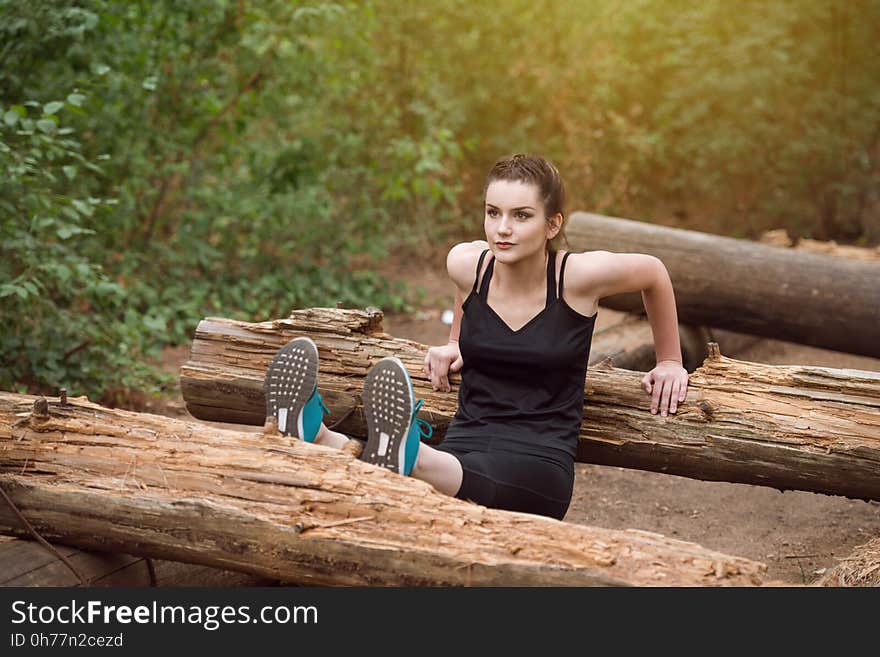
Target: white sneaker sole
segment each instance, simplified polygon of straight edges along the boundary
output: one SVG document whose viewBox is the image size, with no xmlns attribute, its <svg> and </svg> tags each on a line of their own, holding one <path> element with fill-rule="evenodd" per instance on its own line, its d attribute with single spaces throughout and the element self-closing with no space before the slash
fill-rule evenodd
<svg viewBox="0 0 880 657">
<path fill-rule="evenodd" d="M 279 432 L 286 436 L 294 436 L 302 440 L 304 435 L 303 422 L 303 410 L 315 388 L 318 372 L 318 352 L 316 344 L 309 337 L 299 337 L 290 341 L 278 351 L 269 366 L 265 377 L 266 416 L 276 418 Z"/>
<path fill-rule="evenodd" d="M 406 441 L 410 427 L 415 405 L 415 401 L 408 372 L 402 362 L 397 357 L 386 357 L 375 364 L 368 373 L 364 384 L 363 395 L 363 406 L 368 438 L 360 460 L 384 467 L 403 475 L 404 470 Z"/>
</svg>

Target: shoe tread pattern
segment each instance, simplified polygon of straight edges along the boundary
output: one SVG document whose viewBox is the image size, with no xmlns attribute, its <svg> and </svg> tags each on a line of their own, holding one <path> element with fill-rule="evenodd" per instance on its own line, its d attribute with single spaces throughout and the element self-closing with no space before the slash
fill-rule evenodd
<svg viewBox="0 0 880 657">
<path fill-rule="evenodd" d="M 318 365 L 318 352 L 315 344 L 310 338 L 296 338 L 285 345 L 278 351 L 269 366 L 265 381 L 266 411 L 267 417 L 279 418 L 279 409 L 287 408 L 286 426 L 282 429 L 279 423 L 279 431 L 286 436 L 296 436 L 299 440 L 304 438 L 299 435 L 298 424 L 299 416 L 314 390 L 317 381 Z"/>
<path fill-rule="evenodd" d="M 387 357 L 375 364 L 369 371 L 365 381 L 363 392 L 363 406 L 368 438 L 360 459 L 402 474 L 404 465 L 401 456 L 401 447 L 406 440 L 414 410 L 414 401 L 411 387 L 405 367 L 401 361 L 394 357 Z M 383 435 L 387 436 L 387 442 L 383 439 Z M 382 453 L 383 442 L 385 449 Z"/>
</svg>

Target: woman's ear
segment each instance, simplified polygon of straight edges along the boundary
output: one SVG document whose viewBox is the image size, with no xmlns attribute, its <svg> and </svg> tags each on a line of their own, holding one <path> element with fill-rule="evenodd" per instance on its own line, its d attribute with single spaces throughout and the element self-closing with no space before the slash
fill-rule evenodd
<svg viewBox="0 0 880 657">
<path fill-rule="evenodd" d="M 563 216 L 560 212 L 546 219 L 548 224 L 547 231 L 548 239 L 552 239 L 557 236 L 563 223 Z"/>
</svg>

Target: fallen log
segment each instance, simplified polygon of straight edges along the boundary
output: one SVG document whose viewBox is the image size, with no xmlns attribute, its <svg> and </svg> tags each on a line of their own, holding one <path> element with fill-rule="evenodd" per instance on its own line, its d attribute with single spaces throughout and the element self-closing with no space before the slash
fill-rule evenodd
<svg viewBox="0 0 880 657">
<path fill-rule="evenodd" d="M 127 554 L 106 553 L 80 550 L 71 546 L 59 545 L 52 546 L 73 565 L 78 575 L 59 559 L 35 541 L 0 536 L 0 587 L 37 586 L 54 586 L 75 587 L 83 585 L 78 574 L 86 579 L 86 585 L 96 587 L 216 587 L 253 586 L 269 586 L 277 581 L 239 572 L 157 559 L 152 560 Z"/>
<path fill-rule="evenodd" d="M 589 366 L 595 366 L 607 360 L 615 367 L 623 369 L 646 372 L 652 369 L 656 363 L 652 330 L 650 324 L 644 316 L 620 313 L 623 318 L 609 326 L 596 329 L 593 336 L 589 359 Z M 756 343 L 760 338 L 732 332 L 680 325 L 679 330 L 683 366 L 690 372 L 699 367 L 708 355 L 707 342 L 718 342 L 724 353 L 731 356 Z M 607 310 L 603 312 L 615 312 Z"/>
<path fill-rule="evenodd" d="M 277 434 L 228 431 L 189 421 L 103 408 L 82 398 L 38 404 L 30 397 L 0 392 L 0 486 L 33 527 L 48 540 L 88 549 L 118 552 L 226 568 L 289 582 L 332 585 L 573 585 L 748 586 L 762 584 L 767 566 L 647 532 L 610 530 L 570 524 L 533 515 L 494 510 L 437 493 L 426 483 L 359 461 L 346 452 L 290 439 Z M 26 533 L 12 508 L 0 503 L 0 533 L 19 535 Z"/>
<path fill-rule="evenodd" d="M 622 320 L 606 328 L 597 328 L 594 332 L 588 364 L 592 366 L 609 360 L 614 366 L 637 371 L 647 371 L 652 368 L 655 362 L 653 339 L 651 327 L 645 318 L 634 315 L 626 315 Z M 682 340 L 683 355 L 685 350 L 685 344 Z"/>
<path fill-rule="evenodd" d="M 588 371 L 578 461 L 657 471 L 700 479 L 751 484 L 840 495 L 861 499 L 880 499 L 880 373 L 815 367 L 774 366 L 736 361 L 715 353 L 692 375 L 687 399 L 675 416 L 650 415 L 650 399 L 640 388 L 641 373 L 596 365 Z M 440 441 L 457 407 L 458 375 L 451 376 L 451 393 L 433 391 L 421 368 L 426 346 L 381 333 L 381 313 L 331 309 L 295 310 L 290 318 L 252 324 L 219 318 L 204 319 L 196 329 L 191 358 L 181 369 L 181 390 L 189 413 L 200 419 L 263 425 L 264 419 L 263 381 L 266 369 L 276 350 L 294 336 L 307 335 L 316 341 L 321 357 L 319 388 L 332 414 L 326 421 L 348 436 L 365 437 L 360 398 L 364 377 L 374 362 L 390 353 L 400 358 L 408 368 L 417 396 L 426 399 L 420 416 L 432 424 L 436 441 Z"/>
<path fill-rule="evenodd" d="M 829 569 L 814 583 L 818 586 L 829 587 L 875 587 L 880 586 L 880 538 L 875 538 L 864 544 L 856 547 L 853 553 L 844 558 L 835 566 Z"/>
<path fill-rule="evenodd" d="M 801 238 L 795 241 L 791 239 L 785 229 L 778 229 L 764 232 L 759 239 L 761 243 L 787 248 L 793 248 L 807 252 L 824 254 L 844 258 L 880 263 L 880 246 L 871 248 L 846 245 L 841 245 L 834 241 L 822 241 L 805 238 Z"/>
<path fill-rule="evenodd" d="M 568 240 L 575 250 L 600 250 L 649 253 L 660 258 L 668 269 L 675 291 L 679 321 L 685 324 L 720 328 L 872 357 L 880 357 L 880 342 L 876 338 L 880 315 L 880 263 L 840 258 L 628 220 L 578 212 L 572 214 L 566 229 Z M 631 312 L 638 311 L 644 306 L 639 295 L 621 295 L 601 300 L 605 307 Z"/>
</svg>

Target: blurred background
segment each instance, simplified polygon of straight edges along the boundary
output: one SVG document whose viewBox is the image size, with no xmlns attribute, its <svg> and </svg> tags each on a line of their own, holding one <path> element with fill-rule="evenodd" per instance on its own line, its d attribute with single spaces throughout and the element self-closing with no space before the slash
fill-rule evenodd
<svg viewBox="0 0 880 657">
<path fill-rule="evenodd" d="M 161 391 L 175 378 L 155 366 L 165 348 L 190 344 L 197 321 L 209 315 L 256 321 L 286 316 L 293 307 L 375 305 L 389 312 L 413 312 L 425 298 L 416 272 L 430 270 L 443 278 L 445 252 L 454 242 L 482 238 L 483 175 L 499 155 L 535 151 L 554 159 L 567 182 L 569 211 L 583 210 L 755 240 L 768 229 L 784 228 L 791 235 L 871 247 L 880 237 L 880 0 L 702 0 L 439 1 L 301 2 L 286 0 L 0 0 L 0 390 L 56 394 L 59 386 L 107 404 L 123 403 L 132 390 Z"/>
</svg>

